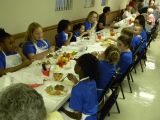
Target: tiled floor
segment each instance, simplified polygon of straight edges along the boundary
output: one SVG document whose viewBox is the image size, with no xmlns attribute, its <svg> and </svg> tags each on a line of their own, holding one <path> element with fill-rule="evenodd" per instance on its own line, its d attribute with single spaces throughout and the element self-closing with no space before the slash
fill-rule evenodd
<svg viewBox="0 0 160 120">
<path fill-rule="evenodd" d="M 160 35 L 159 35 L 156 40 L 157 41 L 152 42 L 150 49 L 149 47 L 147 65 L 145 68 L 144 72 L 142 73 L 140 68 L 138 68 L 138 73 L 136 74 L 133 73 L 134 81 L 134 83 L 132 83 L 133 93 L 129 93 L 129 89 L 128 86 L 127 81 L 124 81 L 123 86 L 125 94 L 126 99 L 125 100 L 121 99 L 122 97 L 120 92 L 119 96 L 118 101 L 121 112 L 120 114 L 116 113 L 117 111 L 115 105 L 112 109 L 111 112 L 111 116 L 106 118 L 105 120 L 160 120 Z"/>
</svg>

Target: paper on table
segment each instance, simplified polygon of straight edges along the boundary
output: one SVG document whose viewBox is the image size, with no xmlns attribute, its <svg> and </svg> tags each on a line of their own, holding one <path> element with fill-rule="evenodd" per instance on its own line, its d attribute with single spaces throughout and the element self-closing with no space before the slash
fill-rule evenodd
<svg viewBox="0 0 160 120">
<path fill-rule="evenodd" d="M 12 73 L 7 74 L 14 78 L 14 83 L 20 83 L 31 84 L 35 84 L 35 83 L 39 84 L 43 84 L 43 79 L 44 79 L 41 72 L 41 66 L 38 66 L 34 67 L 29 67 L 25 69 L 23 69 L 19 71 Z"/>
<path fill-rule="evenodd" d="M 5 75 L 5 76 L 0 77 L 0 91 L 1 91 L 5 88 L 12 84 L 12 80 L 10 76 Z"/>
</svg>

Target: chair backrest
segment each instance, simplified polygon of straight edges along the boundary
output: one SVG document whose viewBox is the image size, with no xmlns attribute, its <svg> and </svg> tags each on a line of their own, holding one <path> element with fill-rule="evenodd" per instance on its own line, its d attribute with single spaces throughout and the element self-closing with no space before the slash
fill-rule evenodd
<svg viewBox="0 0 160 120">
<path fill-rule="evenodd" d="M 115 80 L 115 83 L 113 84 L 119 83 L 117 84 L 121 84 L 125 78 L 130 72 L 133 66 L 133 62 L 132 65 L 131 63 L 127 69 L 124 74 L 119 74 Z"/>
<path fill-rule="evenodd" d="M 151 35 L 147 43 L 147 48 L 148 48 L 150 44 L 156 37 L 156 35 L 155 35 L 158 30 L 159 25 L 159 21 L 152 29 L 151 31 Z"/>
<path fill-rule="evenodd" d="M 114 89 L 113 88 L 112 93 L 109 97 L 105 102 L 104 105 L 101 110 L 99 114 L 99 116 L 98 120 L 104 120 L 104 119 L 111 109 L 113 105 L 117 102 L 117 100 L 119 93 L 119 87 L 118 87 Z"/>
<path fill-rule="evenodd" d="M 141 48 L 144 43 L 144 41 L 145 40 L 141 39 L 141 42 L 137 48 L 132 52 L 133 56 L 133 60 L 135 58 L 138 53 L 139 55 L 139 52 Z"/>
<path fill-rule="evenodd" d="M 112 85 L 119 75 L 118 71 L 117 73 L 116 71 L 115 75 L 113 75 L 110 81 L 106 86 L 104 90 L 102 92 L 101 97 L 100 95 L 98 102 L 99 100 L 99 103 L 102 101 L 105 96 L 107 91 L 111 88 Z"/>
</svg>

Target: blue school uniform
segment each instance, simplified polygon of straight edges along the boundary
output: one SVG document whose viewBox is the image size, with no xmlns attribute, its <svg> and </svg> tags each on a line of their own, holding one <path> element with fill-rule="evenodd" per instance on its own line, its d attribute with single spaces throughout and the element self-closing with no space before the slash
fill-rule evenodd
<svg viewBox="0 0 160 120">
<path fill-rule="evenodd" d="M 23 51 L 26 56 L 28 56 L 30 54 L 38 54 L 47 50 L 52 46 L 46 41 L 44 40 L 37 40 L 36 43 L 34 43 L 31 41 L 26 42 L 23 47 Z"/>
<path fill-rule="evenodd" d="M 62 32 L 58 34 L 56 42 L 56 46 L 57 48 L 61 48 L 65 43 L 68 39 L 68 34 L 63 31 Z"/>
<path fill-rule="evenodd" d="M 146 47 L 147 43 L 148 40 L 146 31 L 143 29 L 140 35 L 141 35 L 141 36 L 144 41 L 144 45 L 142 47 L 144 50 L 147 46 Z"/>
<path fill-rule="evenodd" d="M 131 44 L 133 48 L 133 50 L 136 50 L 141 43 L 141 38 L 139 36 L 135 36 L 135 38 L 134 36 L 131 42 Z M 141 52 L 142 47 L 140 50 Z"/>
<path fill-rule="evenodd" d="M 120 61 L 118 63 L 117 67 L 120 68 L 120 72 L 121 76 L 123 76 L 129 67 L 132 63 L 132 52 L 131 51 L 129 52 L 122 52 L 120 56 Z"/>
<path fill-rule="evenodd" d="M 80 35 L 80 32 L 76 31 L 73 32 L 73 36 L 70 41 L 71 42 L 76 42 L 77 41 L 77 37 L 81 36 Z"/>
<path fill-rule="evenodd" d="M 115 73 L 115 66 L 112 64 L 110 64 L 106 61 L 100 61 L 99 64 L 99 69 L 100 77 L 98 81 L 97 82 L 97 87 L 98 99 L 100 97 L 102 92 L 109 83 L 112 77 Z"/>
<path fill-rule="evenodd" d="M 6 52 L 0 51 L 0 69 L 4 69 L 14 67 L 21 64 L 22 62 L 20 55 L 16 52 Z"/>
<path fill-rule="evenodd" d="M 81 81 L 74 87 L 72 89 L 69 105 L 70 108 L 74 110 L 78 111 L 86 115 L 91 115 L 89 116 L 84 120 L 97 120 L 97 114 L 96 116 L 98 109 L 98 103 L 96 87 L 96 82 L 94 80 L 90 81 L 91 80 L 84 80 L 86 81 Z"/>
<path fill-rule="evenodd" d="M 80 36 L 80 32 L 76 31 L 73 32 L 74 37 L 79 37 Z"/>
<path fill-rule="evenodd" d="M 84 24 L 85 28 L 85 30 L 89 30 L 93 27 L 93 23 L 90 23 L 87 19 Z"/>
</svg>

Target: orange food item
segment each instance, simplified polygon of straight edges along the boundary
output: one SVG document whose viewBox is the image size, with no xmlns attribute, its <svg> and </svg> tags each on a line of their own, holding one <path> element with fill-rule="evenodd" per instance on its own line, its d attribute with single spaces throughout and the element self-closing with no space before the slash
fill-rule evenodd
<svg viewBox="0 0 160 120">
<path fill-rule="evenodd" d="M 71 60 L 73 58 L 73 54 L 71 53 L 65 53 L 60 57 L 59 58 L 57 64 L 58 65 L 60 66 L 58 67 L 62 67 L 68 63 L 70 59 Z"/>
</svg>

